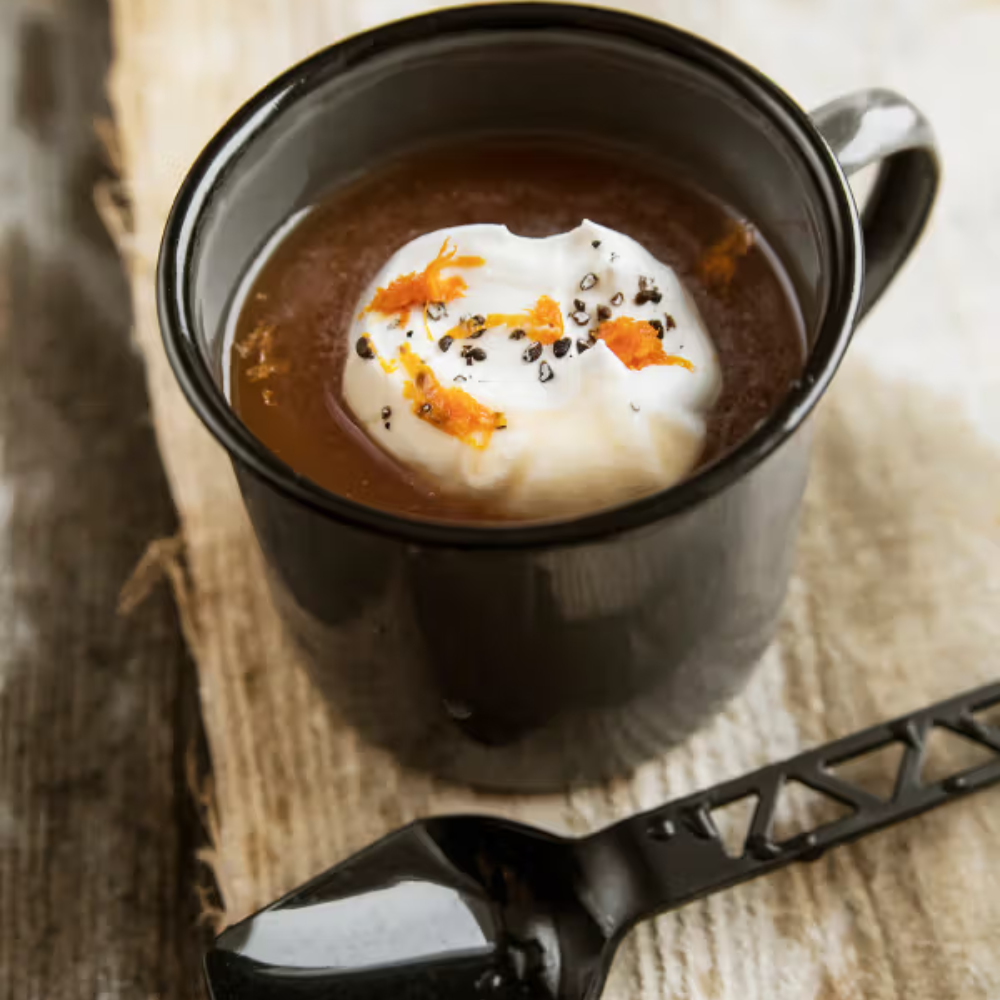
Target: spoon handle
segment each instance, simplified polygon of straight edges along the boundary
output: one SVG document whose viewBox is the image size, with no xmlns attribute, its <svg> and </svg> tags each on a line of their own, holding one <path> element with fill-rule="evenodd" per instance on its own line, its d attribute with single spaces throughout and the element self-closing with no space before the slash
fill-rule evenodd
<svg viewBox="0 0 1000 1000">
<path fill-rule="evenodd" d="M 624 928 L 636 921 L 795 862 L 817 859 L 826 851 L 1000 781 L 1000 728 L 982 720 L 981 714 L 1000 703 L 999 681 L 843 738 L 619 823 L 584 841 L 581 860 L 588 871 L 591 890 L 608 930 Z M 795 781 L 849 809 L 848 815 L 781 840 L 775 832 L 775 814 L 783 792 Z M 993 758 L 941 780 L 922 782 L 929 735 L 936 728 L 948 731 L 957 742 L 970 741 Z M 893 792 L 883 798 L 836 775 L 838 767 L 895 744 L 902 748 Z M 740 848 L 727 847 L 713 817 L 714 812 L 747 797 L 757 802 Z M 614 887 L 597 877 L 614 853 L 633 876 Z"/>
</svg>

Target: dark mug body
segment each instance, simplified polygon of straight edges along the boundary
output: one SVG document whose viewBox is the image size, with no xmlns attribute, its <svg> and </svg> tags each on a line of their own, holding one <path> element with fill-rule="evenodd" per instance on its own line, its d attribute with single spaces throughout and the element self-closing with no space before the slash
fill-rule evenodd
<svg viewBox="0 0 1000 1000">
<path fill-rule="evenodd" d="M 789 578 L 809 455 L 809 415 L 835 372 L 857 322 L 908 255 L 929 213 L 939 177 L 932 137 L 919 112 L 897 95 L 876 90 L 833 103 L 811 118 L 764 77 L 726 53 L 668 26 L 613 12 L 559 4 L 504 4 L 442 11 L 377 29 L 324 50 L 268 86 L 227 124 L 198 160 L 180 192 L 165 233 L 159 271 L 159 305 L 167 351 L 191 404 L 230 453 L 284 619 L 306 652 L 318 685 L 363 736 L 396 752 L 405 763 L 480 785 L 543 790 L 620 774 L 689 733 L 741 687 L 773 635 Z M 332 187 L 404 150 L 433 142 L 507 133 L 591 138 L 634 148 L 715 194 L 753 221 L 780 257 L 804 318 L 809 353 L 801 379 L 774 414 L 734 451 L 677 486 L 627 505 L 565 522 L 491 527 L 412 521 L 332 495 L 289 469 L 243 427 L 223 396 L 223 333 L 240 279 L 277 228 Z M 876 161 L 882 165 L 862 220 L 857 213 L 844 173 Z"/>
</svg>

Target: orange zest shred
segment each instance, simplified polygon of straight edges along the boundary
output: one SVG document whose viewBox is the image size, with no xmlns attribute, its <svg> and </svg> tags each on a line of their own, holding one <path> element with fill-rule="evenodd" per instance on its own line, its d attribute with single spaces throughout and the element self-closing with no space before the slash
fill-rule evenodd
<svg viewBox="0 0 1000 1000">
<path fill-rule="evenodd" d="M 529 311 L 528 330 L 533 339 L 544 344 L 551 344 L 562 338 L 564 331 L 562 312 L 558 303 L 550 297 L 543 295 L 538 300 L 533 308 Z"/>
<path fill-rule="evenodd" d="M 399 350 L 402 366 L 412 380 L 404 384 L 404 397 L 412 401 L 412 410 L 415 415 L 464 443 L 480 449 L 486 448 L 495 430 L 506 427 L 505 417 L 483 405 L 466 392 L 456 387 L 443 388 L 432 369 L 404 343 Z"/>
<path fill-rule="evenodd" d="M 543 294 L 532 307 L 519 314 L 492 313 L 485 316 L 485 326 L 475 327 L 462 323 L 448 331 L 447 335 L 454 339 L 466 338 L 476 333 L 493 328 L 503 326 L 513 329 L 523 329 L 531 339 L 544 344 L 552 344 L 564 337 L 564 327 L 562 313 L 559 303 Z"/>
<path fill-rule="evenodd" d="M 407 321 L 411 310 L 418 307 L 425 309 L 428 304 L 434 302 L 448 302 L 463 296 L 468 286 L 465 280 L 459 275 L 444 277 L 441 273 L 447 268 L 479 267 L 486 263 L 481 256 L 457 256 L 457 247 L 453 246 L 449 249 L 450 240 L 446 238 L 436 258 L 429 263 L 422 272 L 413 272 L 397 277 L 386 287 L 379 287 L 370 303 L 362 313 L 375 312 L 387 315 L 396 315 L 402 324 Z"/>
<path fill-rule="evenodd" d="M 276 356 L 275 341 L 275 327 L 268 325 L 257 326 L 247 337 L 233 345 L 242 359 L 252 362 L 246 370 L 246 377 L 251 382 L 265 381 L 273 375 L 286 374 L 290 369 L 290 361 Z"/>
<path fill-rule="evenodd" d="M 728 285 L 734 277 L 738 260 L 747 254 L 754 243 L 754 232 L 748 224 L 733 222 L 729 231 L 708 249 L 697 266 L 702 277 L 711 285 L 719 287 Z"/>
<path fill-rule="evenodd" d="M 631 370 L 640 370 L 650 366 L 679 366 L 691 371 L 695 370 L 694 365 L 688 360 L 680 356 L 667 354 L 655 328 L 649 322 L 625 316 L 603 322 L 598 329 L 597 337 L 605 342 L 611 351 Z"/>
</svg>

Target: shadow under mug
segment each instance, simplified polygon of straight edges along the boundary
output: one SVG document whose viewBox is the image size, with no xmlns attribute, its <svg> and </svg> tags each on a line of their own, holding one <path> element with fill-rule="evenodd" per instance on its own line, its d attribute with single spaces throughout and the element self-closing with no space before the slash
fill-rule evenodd
<svg viewBox="0 0 1000 1000">
<path fill-rule="evenodd" d="M 773 635 L 788 581 L 810 448 L 809 416 L 834 374 L 855 327 L 911 251 L 935 198 L 939 171 L 931 132 L 919 111 L 897 94 L 873 90 L 837 101 L 809 116 L 768 79 L 724 51 L 671 27 L 622 13 L 562 4 L 501 4 L 447 10 L 384 26 L 325 49 L 268 85 L 227 123 L 200 156 L 180 190 L 164 234 L 158 273 L 159 314 L 167 352 L 188 401 L 230 454 L 283 617 L 306 653 L 318 685 L 362 736 L 395 752 L 405 763 L 484 786 L 540 790 L 597 780 L 626 770 L 690 732 L 743 685 Z M 779 255 L 793 283 L 809 341 L 803 375 L 776 412 L 735 450 L 680 484 L 623 506 L 564 522 L 497 527 L 419 522 L 332 495 L 284 465 L 242 425 L 223 395 L 223 333 L 239 280 L 277 227 L 328 190 L 406 148 L 461 137 L 525 132 L 594 138 L 637 147 L 676 174 L 688 175 L 753 221 Z M 881 166 L 863 216 L 859 218 L 845 175 L 875 162 Z"/>
</svg>

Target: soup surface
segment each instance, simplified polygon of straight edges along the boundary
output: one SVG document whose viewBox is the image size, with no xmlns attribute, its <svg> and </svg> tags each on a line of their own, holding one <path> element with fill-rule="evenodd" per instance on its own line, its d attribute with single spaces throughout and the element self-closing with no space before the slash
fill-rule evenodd
<svg viewBox="0 0 1000 1000">
<path fill-rule="evenodd" d="M 343 399 L 342 378 L 348 351 L 355 348 L 348 334 L 367 285 L 394 253 L 416 237 L 451 226 L 496 222 L 523 236 L 539 237 L 570 231 L 586 218 L 633 238 L 674 271 L 695 302 L 715 346 L 722 374 L 721 392 L 708 416 L 706 441 L 698 465 L 711 462 L 745 438 L 777 406 L 801 372 L 804 359 L 803 328 L 787 281 L 774 255 L 755 231 L 710 195 L 619 152 L 576 144 L 507 139 L 411 154 L 333 192 L 268 249 L 238 303 L 230 362 L 231 404 L 252 432 L 288 465 L 330 491 L 362 503 L 409 516 L 439 520 L 506 521 L 511 516 L 486 499 L 445 489 L 397 462 L 360 428 Z"/>
</svg>

